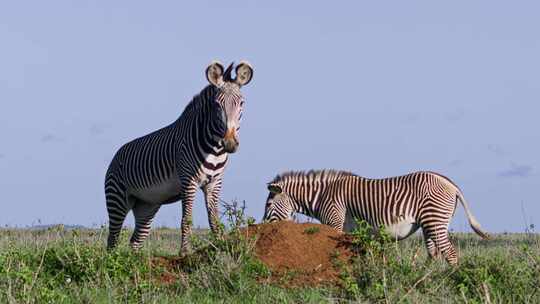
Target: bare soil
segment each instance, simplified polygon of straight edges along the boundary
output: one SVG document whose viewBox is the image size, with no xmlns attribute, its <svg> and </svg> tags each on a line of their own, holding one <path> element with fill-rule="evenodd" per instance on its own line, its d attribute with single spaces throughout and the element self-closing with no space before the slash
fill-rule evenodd
<svg viewBox="0 0 540 304">
<path fill-rule="evenodd" d="M 340 274 L 344 266 L 348 264 L 353 254 L 350 241 L 345 234 L 340 233 L 325 225 L 308 223 L 296 223 L 288 221 L 275 222 L 277 223 L 253 225 L 241 230 L 248 237 L 255 237 L 255 256 L 269 268 L 272 274 L 269 282 L 288 287 L 322 286 L 320 285 L 335 286 L 340 284 Z M 190 256 L 185 257 L 156 257 L 154 263 L 165 267 L 168 271 L 162 278 L 163 283 L 170 283 L 181 269 L 185 269 L 185 265 L 190 262 Z"/>
<path fill-rule="evenodd" d="M 256 235 L 255 254 L 272 272 L 275 281 L 281 285 L 302 286 L 335 285 L 339 282 L 339 275 L 342 270 L 342 265 L 348 264 L 353 254 L 350 248 L 350 242 L 343 233 L 339 233 L 326 225 L 307 223 L 296 223 L 288 221 L 276 222 L 277 223 L 255 225 L 248 228 L 248 235 Z"/>
</svg>

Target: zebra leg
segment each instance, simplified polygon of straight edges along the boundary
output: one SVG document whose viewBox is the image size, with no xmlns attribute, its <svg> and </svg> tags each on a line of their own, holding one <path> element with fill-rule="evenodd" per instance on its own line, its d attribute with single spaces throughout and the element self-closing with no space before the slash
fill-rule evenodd
<svg viewBox="0 0 540 304">
<path fill-rule="evenodd" d="M 218 206 L 219 196 L 221 188 L 221 178 L 208 184 L 202 189 L 204 193 L 205 197 L 207 211 L 209 224 L 212 233 L 216 234 L 220 233 L 218 211 Z"/>
<path fill-rule="evenodd" d="M 435 250 L 441 253 L 449 264 L 453 266 L 457 265 L 458 259 L 457 254 L 454 247 L 450 242 L 448 233 L 447 224 L 443 225 L 441 224 L 430 229 L 426 230 L 427 238 L 433 241 L 435 246 Z M 429 254 L 432 255 L 432 251 L 431 253 L 428 248 L 428 250 Z M 427 240 L 426 245 L 427 247 Z"/>
<path fill-rule="evenodd" d="M 107 243 L 107 247 L 109 250 L 115 248 L 117 244 L 119 235 L 121 231 L 123 223 L 127 214 L 132 209 L 132 205 L 126 193 L 126 188 L 121 183 L 117 183 L 113 177 L 109 177 L 105 184 L 105 189 L 106 203 L 109 220 L 109 233 Z"/>
<path fill-rule="evenodd" d="M 428 236 L 424 231 L 424 240 L 425 244 L 428 254 L 431 259 L 435 259 L 439 258 L 439 253 L 436 247 L 435 243 L 432 239 L 428 237 Z"/>
<path fill-rule="evenodd" d="M 449 237 L 448 226 L 455 207 L 455 198 L 444 193 L 436 193 L 438 199 L 434 201 L 433 200 L 427 201 L 424 205 L 424 211 L 420 216 L 420 224 L 422 228 L 426 242 L 426 246 L 430 255 L 433 256 L 434 251 L 429 249 L 434 247 L 430 245 L 431 240 L 434 244 L 435 250 L 443 256 L 449 264 L 453 266 L 457 264 L 458 260 L 455 249 L 451 243 Z"/>
<path fill-rule="evenodd" d="M 455 247 L 451 244 L 449 236 L 449 232 L 447 228 L 446 235 L 446 239 L 449 245 L 449 246 L 445 253 L 445 257 L 447 261 L 450 265 L 455 266 L 458 264 L 458 256 Z"/>
<path fill-rule="evenodd" d="M 152 222 L 155 216 L 161 205 L 157 204 L 152 204 L 137 200 L 134 205 L 133 209 L 133 213 L 135 218 L 135 228 L 130 240 L 130 246 L 133 250 L 137 250 L 141 248 L 143 243 L 149 234 Z"/>
<path fill-rule="evenodd" d="M 192 230 L 192 209 L 195 196 L 196 186 L 191 185 L 189 189 L 186 189 L 185 197 L 182 201 L 182 216 L 181 229 L 182 233 L 181 238 L 181 245 L 180 254 L 185 255 L 191 251 L 190 241 L 189 237 L 190 238 Z"/>
</svg>

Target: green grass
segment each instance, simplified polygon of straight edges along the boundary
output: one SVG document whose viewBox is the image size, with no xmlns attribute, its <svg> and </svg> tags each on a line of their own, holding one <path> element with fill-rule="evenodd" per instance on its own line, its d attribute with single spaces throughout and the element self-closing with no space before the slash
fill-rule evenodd
<svg viewBox="0 0 540 304">
<path fill-rule="evenodd" d="M 309 227 L 304 230 L 304 233 L 310 235 L 318 233 L 320 230 L 320 228 L 318 227 Z"/>
<path fill-rule="evenodd" d="M 216 302 L 237 303 L 329 303 L 355 301 L 389 303 L 417 303 L 450 302 L 483 303 L 487 301 L 498 302 L 540 303 L 540 237 L 536 234 L 513 234 L 495 235 L 493 240 L 484 241 L 470 234 L 453 234 L 453 241 L 459 253 L 461 263 L 455 268 L 449 267 L 445 262 L 428 260 L 421 238 L 416 236 L 401 242 L 381 242 L 362 235 L 356 235 L 359 245 L 366 246 L 353 265 L 342 265 L 342 288 L 320 288 L 288 289 L 264 283 L 271 274 L 252 254 L 253 241 L 237 238 L 210 238 L 201 232 L 194 237 L 194 249 L 206 248 L 189 266 L 178 270 L 176 279 L 170 284 L 161 284 L 158 279 L 167 271 L 162 267 L 151 264 L 152 256 L 175 256 L 179 250 L 179 231 L 172 229 L 154 229 L 141 252 L 135 253 L 127 248 L 129 231 L 123 232 L 119 249 L 107 254 L 105 249 L 106 231 L 101 229 L 64 230 L 60 228 L 41 231 L 34 231 L 19 229 L 0 229 L 0 303 L 212 303 Z"/>
</svg>

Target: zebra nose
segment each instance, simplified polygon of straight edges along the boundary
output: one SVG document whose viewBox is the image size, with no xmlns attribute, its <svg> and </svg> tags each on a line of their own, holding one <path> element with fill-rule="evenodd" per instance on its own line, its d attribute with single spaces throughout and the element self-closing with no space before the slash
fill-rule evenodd
<svg viewBox="0 0 540 304">
<path fill-rule="evenodd" d="M 225 152 L 229 153 L 233 153 L 237 151 L 239 145 L 237 141 L 235 140 L 225 140 L 224 143 L 224 148 Z"/>
<path fill-rule="evenodd" d="M 239 142 L 234 131 L 234 130 L 229 129 L 226 133 L 226 134 L 223 140 L 224 148 L 224 150 L 228 153 L 233 153 L 237 151 L 239 144 Z"/>
</svg>

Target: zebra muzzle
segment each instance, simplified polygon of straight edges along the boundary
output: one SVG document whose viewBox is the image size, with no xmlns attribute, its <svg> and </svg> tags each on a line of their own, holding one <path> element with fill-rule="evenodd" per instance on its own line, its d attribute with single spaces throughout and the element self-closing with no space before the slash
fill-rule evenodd
<svg viewBox="0 0 540 304">
<path fill-rule="evenodd" d="M 233 130 L 228 130 L 223 140 L 223 142 L 224 150 L 228 153 L 233 153 L 237 151 L 239 144 L 239 142 Z"/>
</svg>

